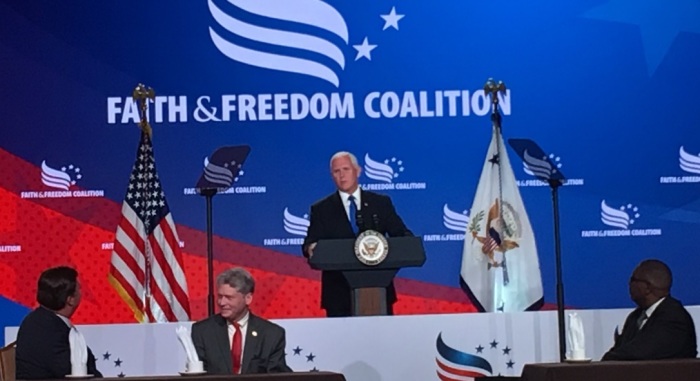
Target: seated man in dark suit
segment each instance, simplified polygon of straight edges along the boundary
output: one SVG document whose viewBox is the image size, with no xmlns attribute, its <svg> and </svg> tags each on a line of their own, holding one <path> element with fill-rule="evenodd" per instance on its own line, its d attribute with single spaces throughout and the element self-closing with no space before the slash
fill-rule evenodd
<svg viewBox="0 0 700 381">
<path fill-rule="evenodd" d="M 303 255 L 308 258 L 312 257 L 317 241 L 327 239 L 339 239 L 356 238 L 356 230 L 371 229 L 392 237 L 413 235 L 397 213 L 390 198 L 384 195 L 362 190 L 359 186 L 360 167 L 355 156 L 348 152 L 341 151 L 333 155 L 330 162 L 330 169 L 337 191 L 313 204 L 310 209 L 310 224 L 302 249 Z M 321 307 L 325 309 L 328 317 L 340 317 L 351 316 L 352 312 L 351 290 L 341 271 L 324 271 L 321 276 Z M 397 299 L 393 281 L 387 288 L 386 294 L 388 314 L 393 314 L 393 304 Z M 354 214 L 363 216 L 363 227 L 355 227 L 361 219 L 350 217 Z"/>
<path fill-rule="evenodd" d="M 71 350 L 69 342 L 69 335 L 74 328 L 70 319 L 80 304 L 81 298 L 80 284 L 77 279 L 78 274 L 75 269 L 67 267 L 56 267 L 44 271 L 39 278 L 37 292 L 37 300 L 40 306 L 26 316 L 20 326 L 17 336 L 16 359 L 16 379 L 55 379 L 64 378 L 72 372 L 71 363 Z M 94 356 L 88 347 L 87 373 L 99 377 L 103 376 L 96 368 Z"/>
<path fill-rule="evenodd" d="M 283 328 L 251 313 L 248 307 L 253 299 L 255 284 L 252 274 L 241 268 L 234 268 L 225 271 L 217 277 L 217 303 L 221 313 L 193 324 L 191 335 L 196 351 L 208 374 L 239 374 L 293 372 L 285 362 L 285 332 Z"/>
<path fill-rule="evenodd" d="M 642 261 L 635 269 L 629 281 L 629 290 L 631 298 L 638 306 L 626 319 L 622 333 L 616 336 L 614 346 L 603 356 L 602 360 L 647 360 L 693 358 L 697 356 L 696 334 L 694 323 L 691 316 L 678 300 L 670 296 L 670 291 L 672 283 L 672 274 L 667 265 L 660 261 L 654 259 Z"/>
</svg>

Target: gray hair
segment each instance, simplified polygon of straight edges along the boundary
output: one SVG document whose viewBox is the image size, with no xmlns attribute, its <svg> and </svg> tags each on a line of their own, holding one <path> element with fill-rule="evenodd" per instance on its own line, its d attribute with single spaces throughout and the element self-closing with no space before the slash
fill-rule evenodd
<svg viewBox="0 0 700 381">
<path fill-rule="evenodd" d="M 332 156 L 330 160 L 329 165 L 332 169 L 332 163 L 335 159 L 347 156 L 350 160 L 352 165 L 356 168 L 360 168 L 359 167 L 358 161 L 354 154 L 351 153 L 346 151 L 339 151 Z"/>
<path fill-rule="evenodd" d="M 225 284 L 231 286 L 239 292 L 243 294 L 253 293 L 255 289 L 255 281 L 251 274 L 246 270 L 240 267 L 236 267 L 224 271 L 217 276 L 217 285 L 221 286 Z"/>
</svg>

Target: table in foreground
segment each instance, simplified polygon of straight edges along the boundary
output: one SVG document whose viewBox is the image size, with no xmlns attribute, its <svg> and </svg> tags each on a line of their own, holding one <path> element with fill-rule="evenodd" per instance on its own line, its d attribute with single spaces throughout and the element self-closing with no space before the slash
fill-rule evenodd
<svg viewBox="0 0 700 381">
<path fill-rule="evenodd" d="M 345 377 L 340 373 L 326 372 L 294 372 L 290 373 L 251 374 L 235 375 L 200 375 L 182 376 L 178 375 L 158 376 L 147 376 L 117 378 L 87 379 L 89 380 L 112 381 L 346 381 Z"/>
<path fill-rule="evenodd" d="M 525 381 L 620 381 L 624 380 L 645 381 L 663 381 L 667 380 L 678 381 L 696 381 L 700 379 L 700 359 L 685 359 L 681 360 L 631 361 L 616 361 L 581 363 L 560 363 L 528 364 L 524 366 L 521 379 Z"/>
</svg>

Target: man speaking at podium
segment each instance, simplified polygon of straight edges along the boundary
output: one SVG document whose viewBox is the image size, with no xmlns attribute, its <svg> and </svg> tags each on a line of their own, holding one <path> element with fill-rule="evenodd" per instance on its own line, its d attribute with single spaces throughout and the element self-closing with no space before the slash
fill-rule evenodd
<svg viewBox="0 0 700 381">
<path fill-rule="evenodd" d="M 330 161 L 330 169 L 337 191 L 312 205 L 310 213 L 310 225 L 302 247 L 303 255 L 308 258 L 312 257 L 317 241 L 327 239 L 346 239 L 356 237 L 359 232 L 370 229 L 395 237 L 413 235 L 398 215 L 389 197 L 360 189 L 358 181 L 361 171 L 355 156 L 348 152 L 341 151 L 333 155 Z M 321 307 L 325 309 L 328 317 L 338 317 L 351 316 L 352 312 L 351 290 L 342 273 L 338 271 L 323 271 L 322 276 Z M 388 315 L 393 313 L 392 305 L 397 300 L 393 281 L 387 289 L 387 305 Z"/>
</svg>

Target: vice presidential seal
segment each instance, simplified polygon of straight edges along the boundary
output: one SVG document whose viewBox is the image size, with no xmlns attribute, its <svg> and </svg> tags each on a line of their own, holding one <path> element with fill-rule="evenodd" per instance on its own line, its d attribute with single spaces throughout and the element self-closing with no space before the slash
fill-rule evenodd
<svg viewBox="0 0 700 381">
<path fill-rule="evenodd" d="M 383 262 L 388 254 L 389 248 L 388 242 L 384 235 L 374 230 L 366 230 L 357 237 L 354 247 L 355 254 L 359 261 L 366 265 L 373 266 L 377 265 Z"/>
</svg>

